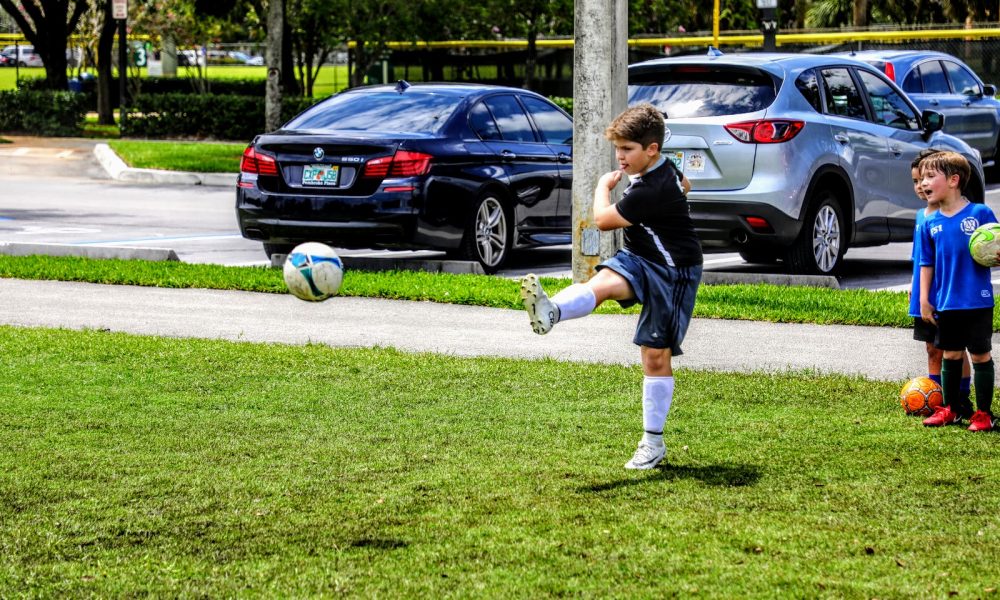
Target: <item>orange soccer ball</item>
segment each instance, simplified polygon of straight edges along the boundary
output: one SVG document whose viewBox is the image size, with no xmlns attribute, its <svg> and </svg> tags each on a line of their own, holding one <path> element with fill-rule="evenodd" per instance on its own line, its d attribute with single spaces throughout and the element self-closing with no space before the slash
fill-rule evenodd
<svg viewBox="0 0 1000 600">
<path fill-rule="evenodd" d="M 935 408 L 943 404 L 943 393 L 940 384 L 929 378 L 921 376 L 912 379 L 905 384 L 901 390 L 899 398 L 903 408 L 908 415 L 926 416 L 932 414 Z"/>
</svg>

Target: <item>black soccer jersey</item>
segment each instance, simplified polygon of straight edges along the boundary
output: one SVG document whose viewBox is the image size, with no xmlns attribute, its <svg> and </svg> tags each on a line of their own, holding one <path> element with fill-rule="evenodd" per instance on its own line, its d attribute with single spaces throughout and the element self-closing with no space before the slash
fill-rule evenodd
<svg viewBox="0 0 1000 600">
<path fill-rule="evenodd" d="M 622 199 L 615 205 L 622 216 L 632 224 L 624 229 L 624 246 L 635 254 L 657 264 L 680 267 L 702 265 L 703 259 L 701 245 L 695 230 L 681 182 L 681 178 L 672 162 L 662 159 L 660 163 L 640 177 L 634 178 L 624 192 Z"/>
</svg>

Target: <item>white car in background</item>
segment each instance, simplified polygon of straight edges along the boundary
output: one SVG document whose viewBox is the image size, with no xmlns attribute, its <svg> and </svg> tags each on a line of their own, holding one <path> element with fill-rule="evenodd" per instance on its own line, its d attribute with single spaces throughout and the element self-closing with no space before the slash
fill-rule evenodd
<svg viewBox="0 0 1000 600">
<path fill-rule="evenodd" d="M 34 51 L 34 47 L 29 45 L 19 45 L 17 46 L 11 45 L 4 48 L 2 52 L 5 56 L 14 60 L 18 66 L 25 67 L 43 67 L 44 65 L 41 56 Z"/>
</svg>

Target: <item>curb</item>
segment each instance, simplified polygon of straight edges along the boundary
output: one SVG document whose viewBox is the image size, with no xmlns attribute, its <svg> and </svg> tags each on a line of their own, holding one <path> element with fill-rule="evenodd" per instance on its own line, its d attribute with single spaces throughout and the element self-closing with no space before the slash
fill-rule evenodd
<svg viewBox="0 0 1000 600">
<path fill-rule="evenodd" d="M 237 181 L 237 175 L 233 173 L 201 173 L 132 168 L 127 165 L 106 143 L 99 143 L 94 148 L 94 155 L 111 178 L 121 181 L 145 183 L 158 183 L 196 185 L 228 187 L 235 186 Z"/>
<path fill-rule="evenodd" d="M 89 258 L 102 259 L 141 260 L 156 261 L 179 261 L 179 258 L 173 249 L 106 246 L 86 246 L 67 244 L 0 242 L 0 255 L 17 256 L 43 255 L 50 256 L 73 256 Z"/>
</svg>

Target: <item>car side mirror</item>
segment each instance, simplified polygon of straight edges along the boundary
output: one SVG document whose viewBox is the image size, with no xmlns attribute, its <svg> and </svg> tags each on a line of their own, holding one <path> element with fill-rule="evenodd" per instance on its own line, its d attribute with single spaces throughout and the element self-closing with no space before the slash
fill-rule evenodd
<svg viewBox="0 0 1000 600">
<path fill-rule="evenodd" d="M 987 84 L 983 86 L 983 96 L 991 97 L 995 96 L 997 91 L 996 86 L 991 84 Z"/>
<path fill-rule="evenodd" d="M 944 115 L 939 112 L 931 110 L 924 110 L 921 115 L 921 119 L 923 124 L 924 137 L 929 137 L 933 132 L 942 130 L 944 126 Z"/>
</svg>

